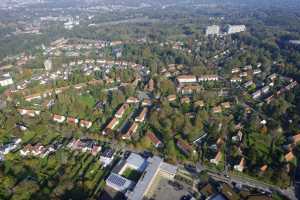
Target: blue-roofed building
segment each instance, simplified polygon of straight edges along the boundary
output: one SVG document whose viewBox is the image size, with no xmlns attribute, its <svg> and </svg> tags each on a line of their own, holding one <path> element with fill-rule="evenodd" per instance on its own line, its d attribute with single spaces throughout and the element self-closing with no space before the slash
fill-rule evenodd
<svg viewBox="0 0 300 200">
<path fill-rule="evenodd" d="M 158 176 L 162 176 L 169 179 L 173 179 L 175 176 L 177 171 L 177 167 L 173 165 L 163 162 L 163 159 L 157 156 L 148 159 L 148 164 L 142 176 L 132 191 L 128 191 L 127 194 L 128 200 L 143 200 L 146 195 L 149 191 L 157 175 Z"/>
<path fill-rule="evenodd" d="M 107 179 L 106 182 L 107 186 L 108 186 L 112 188 L 117 191 L 123 192 L 130 188 L 133 184 L 133 182 L 117 174 L 113 173 L 111 173 Z"/>
</svg>

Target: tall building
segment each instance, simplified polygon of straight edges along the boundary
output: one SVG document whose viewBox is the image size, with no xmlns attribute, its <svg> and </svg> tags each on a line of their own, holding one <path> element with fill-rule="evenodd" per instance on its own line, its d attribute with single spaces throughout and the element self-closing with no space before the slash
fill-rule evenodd
<svg viewBox="0 0 300 200">
<path fill-rule="evenodd" d="M 219 35 L 220 33 L 220 27 L 216 25 L 211 25 L 213 26 L 208 26 L 206 29 L 205 35 L 207 36 L 212 35 Z"/>
<path fill-rule="evenodd" d="M 246 31 L 246 26 L 244 25 L 228 25 L 226 28 L 226 33 L 229 34 L 233 34 L 242 32 Z"/>
<path fill-rule="evenodd" d="M 44 64 L 45 70 L 50 71 L 52 68 L 52 61 L 50 59 L 46 59 L 48 60 L 45 60 Z"/>
</svg>

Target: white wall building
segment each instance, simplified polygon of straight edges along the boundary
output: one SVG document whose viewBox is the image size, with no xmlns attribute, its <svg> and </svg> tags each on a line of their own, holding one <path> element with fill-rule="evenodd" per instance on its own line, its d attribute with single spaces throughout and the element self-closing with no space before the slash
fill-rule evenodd
<svg viewBox="0 0 300 200">
<path fill-rule="evenodd" d="M 6 77 L 8 78 L 4 77 L 0 77 L 0 86 L 4 87 L 10 85 L 14 84 L 13 83 L 13 81 L 11 77 Z"/>
<path fill-rule="evenodd" d="M 52 68 L 52 61 L 49 59 L 48 59 L 44 61 L 44 64 L 45 70 L 50 71 Z"/>
<path fill-rule="evenodd" d="M 220 33 L 220 27 L 216 25 L 211 25 L 213 26 L 208 26 L 206 29 L 205 35 L 207 36 L 212 35 L 219 35 Z"/>
<path fill-rule="evenodd" d="M 242 32 L 246 31 L 246 26 L 244 25 L 228 25 L 226 28 L 226 33 L 229 34 L 233 34 Z"/>
</svg>

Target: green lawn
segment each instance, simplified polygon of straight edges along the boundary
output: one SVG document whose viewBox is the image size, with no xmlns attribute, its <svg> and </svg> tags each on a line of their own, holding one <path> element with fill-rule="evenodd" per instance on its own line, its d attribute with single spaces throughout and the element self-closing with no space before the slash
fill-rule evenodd
<svg viewBox="0 0 300 200">
<path fill-rule="evenodd" d="M 141 173 L 137 171 L 130 168 L 128 168 L 123 172 L 122 176 L 130 180 L 137 182 L 139 179 L 141 175 Z"/>
<path fill-rule="evenodd" d="M 93 108 L 93 106 L 94 106 L 96 102 L 95 99 L 90 95 L 86 94 L 78 97 L 79 98 L 79 102 L 80 101 L 84 104 L 89 108 Z"/>
</svg>

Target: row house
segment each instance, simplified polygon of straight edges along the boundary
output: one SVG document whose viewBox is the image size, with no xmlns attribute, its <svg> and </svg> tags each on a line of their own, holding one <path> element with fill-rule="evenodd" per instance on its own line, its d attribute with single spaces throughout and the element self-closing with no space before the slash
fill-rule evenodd
<svg viewBox="0 0 300 200">
<path fill-rule="evenodd" d="M 84 120 L 80 120 L 80 124 L 79 122 L 80 127 L 89 129 L 92 125 L 92 122 L 90 121 Z"/>
<path fill-rule="evenodd" d="M 118 109 L 118 110 L 115 115 L 116 118 L 122 118 L 126 110 L 129 108 L 129 104 L 125 103 Z"/>
<path fill-rule="evenodd" d="M 134 97 L 129 97 L 126 101 L 126 103 L 131 104 L 135 104 L 140 102 L 138 98 Z"/>
<path fill-rule="evenodd" d="M 242 82 L 242 79 L 239 77 L 232 77 L 230 80 L 231 83 L 235 83 Z"/>
<path fill-rule="evenodd" d="M 152 101 L 149 99 L 144 99 L 142 102 L 142 106 L 151 106 L 152 105 Z"/>
<path fill-rule="evenodd" d="M 263 72 L 259 69 L 255 69 L 253 72 L 254 75 L 261 74 Z"/>
<path fill-rule="evenodd" d="M 157 137 L 153 132 L 149 131 L 148 131 L 146 135 L 147 137 L 156 148 L 159 148 L 163 146 L 163 144 Z"/>
<path fill-rule="evenodd" d="M 176 145 L 181 151 L 181 152 L 187 156 L 191 154 L 193 151 L 193 149 L 191 145 L 190 145 L 185 141 L 181 139 L 178 139 L 176 143 Z"/>
<path fill-rule="evenodd" d="M 151 78 L 145 87 L 144 90 L 148 91 L 149 92 L 153 92 L 154 90 L 154 80 L 152 79 Z"/>
<path fill-rule="evenodd" d="M 196 83 L 197 81 L 197 77 L 193 75 L 183 75 L 179 76 L 176 78 L 178 83 L 180 84 L 191 83 Z"/>
<path fill-rule="evenodd" d="M 246 162 L 244 158 L 241 158 L 241 159 L 238 165 L 234 165 L 234 168 L 236 171 L 243 172 L 243 171 L 245 167 Z"/>
<path fill-rule="evenodd" d="M 199 85 L 186 85 L 188 86 L 181 87 L 181 93 L 184 95 L 192 94 L 193 93 L 197 93 L 201 91 L 202 89 L 203 88 Z"/>
<path fill-rule="evenodd" d="M 219 150 L 214 158 L 210 160 L 210 163 L 214 163 L 212 164 L 218 165 L 222 159 L 222 152 Z"/>
<path fill-rule="evenodd" d="M 130 127 L 126 133 L 126 135 L 125 133 L 122 137 L 123 140 L 131 139 L 131 137 L 135 134 L 138 129 L 139 125 L 138 123 L 134 122 Z"/>
<path fill-rule="evenodd" d="M 293 161 L 295 158 L 295 157 L 292 151 L 289 151 L 291 152 L 287 153 L 284 157 L 287 162 Z"/>
<path fill-rule="evenodd" d="M 219 76 L 217 75 L 204 75 L 199 77 L 198 76 L 198 80 L 199 82 L 204 81 L 218 81 L 219 80 Z"/>
<path fill-rule="evenodd" d="M 252 98 L 255 99 L 259 99 L 257 98 L 261 97 L 262 93 L 261 90 L 259 90 L 253 93 L 252 94 Z"/>
<path fill-rule="evenodd" d="M 176 95 L 170 95 L 166 97 L 168 98 L 167 99 L 169 102 L 176 101 L 177 97 Z"/>
<path fill-rule="evenodd" d="M 115 116 L 109 123 L 106 127 L 102 132 L 103 136 L 104 135 L 108 134 L 109 129 L 110 131 L 115 129 L 115 128 L 119 123 L 119 121 Z"/>
<path fill-rule="evenodd" d="M 32 94 L 34 95 L 29 95 L 25 97 L 25 100 L 30 102 L 34 100 L 39 100 L 43 97 L 39 94 Z"/>
<path fill-rule="evenodd" d="M 241 72 L 240 71 L 240 69 L 238 68 L 233 68 L 231 71 L 232 74 L 237 73 Z"/>
<path fill-rule="evenodd" d="M 144 107 L 140 114 L 139 113 L 138 117 L 135 118 L 135 122 L 144 122 L 145 119 L 148 111 L 148 108 L 146 107 Z"/>
</svg>

